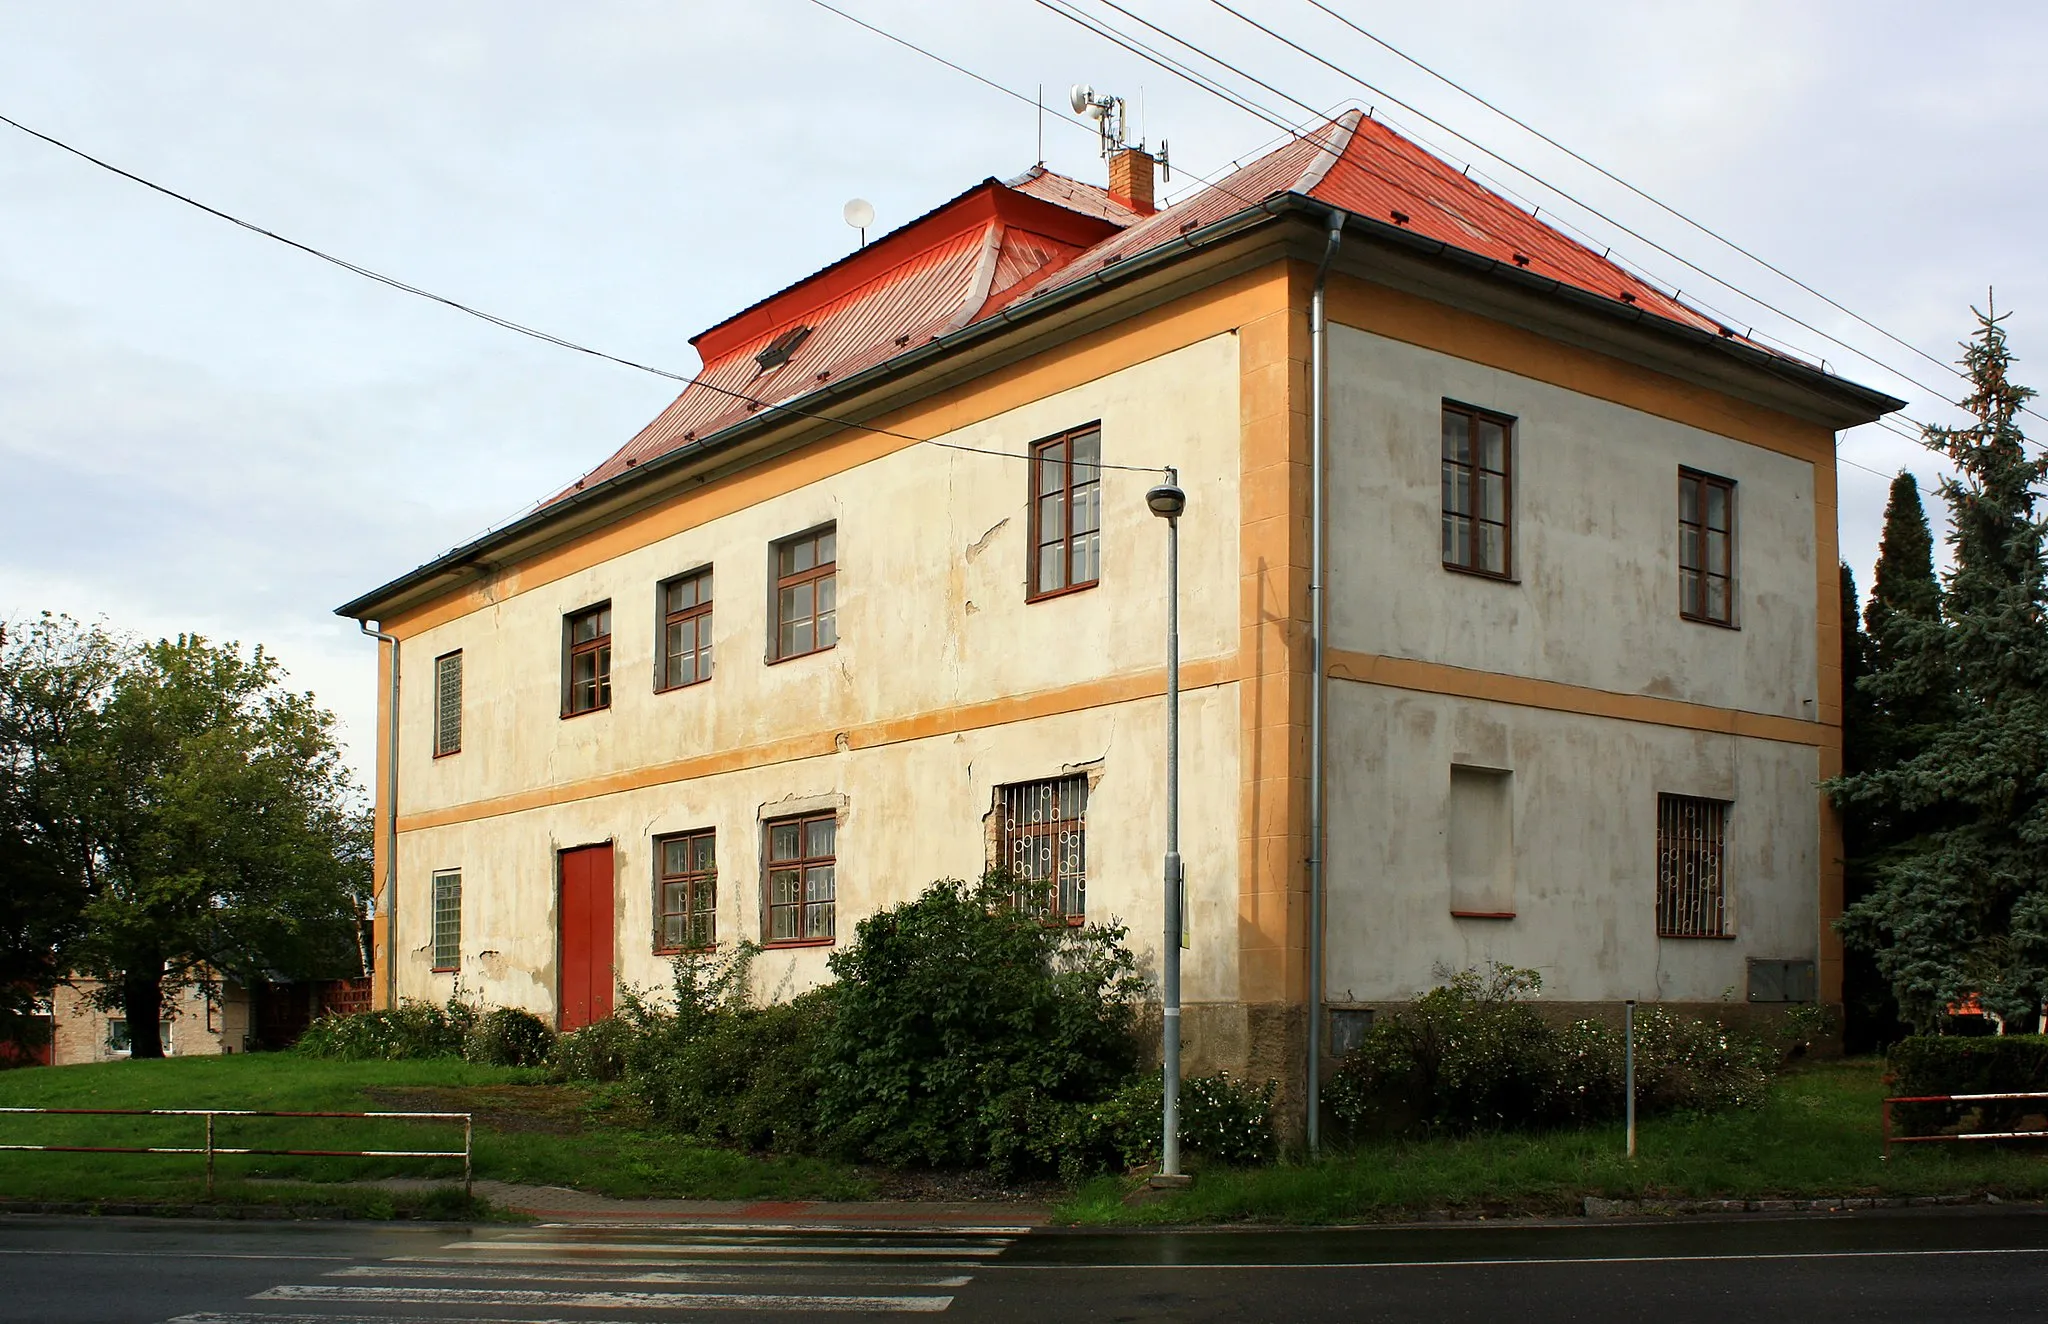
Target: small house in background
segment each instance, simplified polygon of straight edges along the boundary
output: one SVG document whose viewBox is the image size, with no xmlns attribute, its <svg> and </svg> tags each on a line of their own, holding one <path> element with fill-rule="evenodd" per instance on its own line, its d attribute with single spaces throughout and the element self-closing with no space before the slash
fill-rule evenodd
<svg viewBox="0 0 2048 1324">
<path fill-rule="evenodd" d="M 537 1011 L 570 1030 L 608 1013 L 617 985 L 660 986 L 672 955 L 758 942 L 757 994 L 775 998 L 817 983 L 858 920 L 941 879 L 1008 867 L 1049 922 L 1125 921 L 1142 958 L 1156 961 L 1163 915 L 1165 532 L 1143 495 L 1170 465 L 1188 494 L 1180 535 L 1187 1067 L 1303 1081 L 1311 1004 L 1354 1024 L 1459 968 L 1498 961 L 1542 972 L 1545 998 L 1567 1003 L 1840 1000 L 1840 833 L 1817 784 L 1842 766 L 1835 435 L 1901 404 L 1758 342 L 1561 233 L 1358 111 L 1156 208 L 1151 156 L 1113 143 L 1108 189 L 1034 168 L 971 189 L 696 336 L 701 373 L 634 439 L 536 510 L 339 608 L 380 631 L 378 998 L 472 997 Z M 774 242 L 759 217 L 734 202 L 734 246 Z M 1321 951 L 1311 953 L 1314 863 L 1322 866 Z M 1319 614 L 1309 591 L 1318 535 L 1328 556 Z"/>
<path fill-rule="evenodd" d="M 222 982 L 211 993 L 196 985 L 166 990 L 161 1033 L 166 1056 L 207 1056 L 246 1051 L 249 1043 L 251 1002 L 247 991 L 239 985 Z M 129 1057 L 130 1043 L 127 1018 L 120 1010 L 105 1010 L 95 1005 L 94 996 L 101 988 L 97 981 L 83 979 L 58 987 L 52 1000 L 52 1031 L 48 1063 L 59 1066 L 116 1060 Z"/>
</svg>

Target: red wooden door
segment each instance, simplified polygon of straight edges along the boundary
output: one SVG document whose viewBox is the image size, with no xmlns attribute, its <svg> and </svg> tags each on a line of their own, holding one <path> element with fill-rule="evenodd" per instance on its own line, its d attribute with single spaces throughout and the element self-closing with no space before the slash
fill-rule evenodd
<svg viewBox="0 0 2048 1324">
<path fill-rule="evenodd" d="M 607 844 L 560 852 L 559 861 L 558 947 L 559 957 L 559 1029 L 568 1032 L 609 1016 L 613 1010 L 615 933 L 613 846 Z"/>
</svg>

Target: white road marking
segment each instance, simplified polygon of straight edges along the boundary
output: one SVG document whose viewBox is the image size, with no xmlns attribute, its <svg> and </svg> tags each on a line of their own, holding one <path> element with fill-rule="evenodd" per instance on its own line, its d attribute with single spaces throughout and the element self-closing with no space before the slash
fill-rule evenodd
<svg viewBox="0 0 2048 1324">
<path fill-rule="evenodd" d="M 588 1249 L 596 1254 L 677 1252 L 698 1255 L 736 1255 L 771 1254 L 797 1256 L 978 1257 L 993 1257 L 1002 1254 L 1004 1246 L 935 1245 L 931 1246 L 852 1246 L 840 1244 L 766 1243 L 729 1244 L 688 1242 L 666 1243 L 633 1242 L 629 1243 L 588 1243 Z M 451 1242 L 442 1249 L 461 1249 L 477 1252 L 562 1252 L 584 1248 L 578 1243 L 546 1241 Z"/>
<path fill-rule="evenodd" d="M 357 1257 L 344 1255 L 310 1254 L 199 1252 L 123 1250 L 57 1249 L 0 1248 L 0 1255 L 163 1259 L 167 1258 L 190 1259 L 263 1260 L 318 1262 L 323 1261 L 349 1261 Z"/>
<path fill-rule="evenodd" d="M 682 1224 L 644 1220 L 629 1222 L 547 1222 L 530 1225 L 533 1231 L 580 1230 L 630 1230 L 645 1233 L 672 1232 L 682 1235 L 701 1233 L 809 1234 L 846 1232 L 849 1224 L 823 1221 L 784 1224 L 691 1222 Z M 939 1235 L 965 1239 L 998 1237 L 1013 1238 L 1030 1234 L 1036 1229 L 1025 1225 L 1005 1226 L 934 1223 L 906 1223 L 887 1227 L 883 1235 Z M 873 1224 L 857 1224 L 865 1230 L 873 1231 Z"/>
<path fill-rule="evenodd" d="M 1963 1256 L 2048 1255 L 2048 1247 L 2032 1248 L 1978 1248 L 1735 1253 L 1731 1254 L 1480 1258 L 1407 1261 L 1399 1260 L 1244 1263 L 992 1263 L 975 1267 L 985 1270 L 1055 1270 L 1060 1272 L 1161 1270 L 1176 1272 L 1317 1269 L 1427 1269 L 1567 1265 L 1698 1263 Z"/>
<path fill-rule="evenodd" d="M 882 1266 L 862 1272 L 854 1265 L 843 1269 L 810 1263 L 788 1266 L 806 1270 L 801 1276 L 768 1274 L 761 1267 L 704 1269 L 700 1271 L 620 1273 L 611 1267 L 529 1269 L 526 1265 L 551 1265 L 558 1262 L 521 1261 L 517 1264 L 480 1264 L 467 1267 L 439 1265 L 360 1264 L 327 1271 L 326 1277 L 394 1279 L 557 1282 L 610 1282 L 644 1284 L 725 1284 L 758 1283 L 773 1277 L 808 1283 L 843 1283 L 910 1288 L 958 1288 L 971 1282 L 969 1275 L 921 1276 Z"/>
<path fill-rule="evenodd" d="M 253 1295 L 250 1300 L 321 1301 L 362 1304 L 516 1306 L 616 1309 L 835 1312 L 942 1312 L 951 1305 L 952 1296 L 848 1296 L 634 1292 L 577 1292 L 530 1290 L 281 1285 Z"/>
<path fill-rule="evenodd" d="M 527 1265 L 632 1268 L 701 1268 L 726 1267 L 741 1263 L 728 1255 L 713 1259 L 693 1259 L 683 1255 L 649 1257 L 614 1257 L 598 1253 L 572 1257 L 522 1256 L 515 1259 L 497 1259 L 460 1256 L 391 1256 L 383 1263 L 449 1265 Z M 744 1261 L 749 1268 L 802 1268 L 816 1270 L 833 1267 L 833 1262 L 814 1259 L 784 1260 L 763 1258 Z M 989 1261 L 936 1259 L 913 1261 L 914 1268 L 921 1270 L 984 1268 Z"/>
</svg>

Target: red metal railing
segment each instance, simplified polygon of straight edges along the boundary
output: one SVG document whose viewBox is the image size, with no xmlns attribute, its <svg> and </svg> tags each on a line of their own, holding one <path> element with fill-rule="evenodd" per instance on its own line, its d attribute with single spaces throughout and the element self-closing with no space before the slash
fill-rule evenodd
<svg viewBox="0 0 2048 1324">
<path fill-rule="evenodd" d="M 1990 1102 L 2035 1099 L 2048 1100 L 2048 1091 L 2034 1092 L 1985 1093 L 1888 1097 L 1883 1100 L 1882 1115 L 1883 1156 L 1888 1159 L 1891 1146 L 1897 1143 L 1915 1143 L 1949 1141 L 1975 1141 L 2029 1139 L 2048 1139 L 2048 1131 L 1993 1131 L 1895 1136 L 1892 1132 L 1892 1106 L 1897 1104 Z"/>
<path fill-rule="evenodd" d="M 460 1158 L 463 1162 L 463 1185 L 465 1196 L 471 1193 L 473 1181 L 473 1117 L 472 1113 L 277 1111 L 187 1109 L 112 1109 L 0 1107 L 0 1114 L 26 1114 L 72 1116 L 204 1117 L 204 1142 L 202 1146 L 119 1146 L 0 1144 L 0 1151 L 17 1151 L 128 1154 L 204 1154 L 207 1194 L 214 1194 L 215 1155 L 241 1155 L 362 1158 Z M 220 1146 L 215 1143 L 215 1119 L 225 1117 L 242 1118 L 357 1119 L 435 1121 L 460 1121 L 464 1127 L 462 1150 L 398 1150 L 358 1151 Z"/>
</svg>

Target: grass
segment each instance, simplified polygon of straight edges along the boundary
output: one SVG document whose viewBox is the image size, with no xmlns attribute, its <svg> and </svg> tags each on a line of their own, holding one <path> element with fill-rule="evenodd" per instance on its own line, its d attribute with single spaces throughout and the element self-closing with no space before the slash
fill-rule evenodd
<svg viewBox="0 0 2048 1324">
<path fill-rule="evenodd" d="M 1880 1162 L 1881 1063 L 1872 1059 L 1811 1064 L 1779 1078 L 1763 1108 L 1731 1114 L 1647 1119 L 1639 1127 L 1639 1158 L 1628 1160 L 1620 1125 L 1571 1132 L 1371 1143 L 1317 1162 L 1239 1170 L 1214 1168 L 1199 1172 L 1192 1187 L 1136 1208 L 1123 1204 L 1132 1182 L 1105 1178 L 1085 1185 L 1060 1207 L 1061 1218 L 1082 1224 L 1154 1224 L 1247 1221 L 1318 1224 L 1395 1219 L 1446 1209 L 1547 1214 L 1578 1213 L 1586 1196 L 1627 1199 L 1858 1197 L 1993 1193 L 2007 1199 L 2048 1197 L 2048 1157 L 2038 1148 L 1988 1144 L 1903 1146 Z"/>
<path fill-rule="evenodd" d="M 751 1155 L 696 1144 L 647 1128 L 616 1092 L 552 1084 L 538 1071 L 478 1067 L 458 1061 L 338 1062 L 281 1054 L 260 1054 L 0 1071 L 0 1106 L 62 1108 L 226 1108 L 265 1111 L 464 1111 L 476 1114 L 475 1177 L 518 1183 L 563 1186 L 619 1197 L 851 1199 L 871 1194 L 867 1181 L 847 1166 L 807 1158 Z M 217 1159 L 218 1204 L 321 1205 L 376 1216 L 466 1217 L 435 1191 L 405 1192 L 339 1185 L 393 1177 L 461 1179 L 461 1160 L 222 1156 Z M 114 1155 L 43 1152 L 0 1152 L 0 1199 L 180 1203 L 204 1201 L 203 1160 L 197 1155 Z M 215 1145 L 294 1149 L 461 1149 L 460 1123 L 251 1118 L 218 1120 Z M 0 1115 L 0 1143 L 197 1146 L 204 1133 L 200 1119 Z"/>
</svg>

